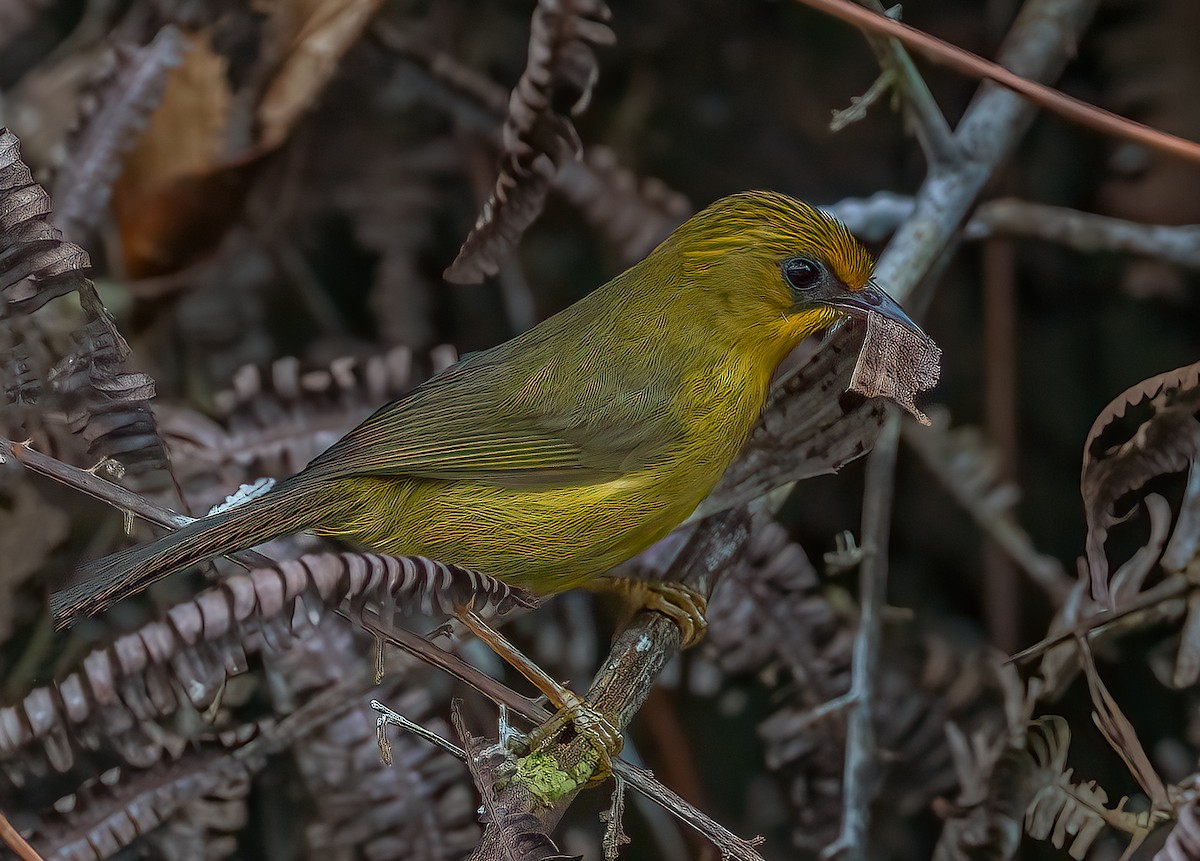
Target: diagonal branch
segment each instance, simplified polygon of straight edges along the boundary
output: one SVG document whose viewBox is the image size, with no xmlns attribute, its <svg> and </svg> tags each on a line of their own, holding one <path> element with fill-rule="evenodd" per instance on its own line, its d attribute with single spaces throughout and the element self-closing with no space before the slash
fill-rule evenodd
<svg viewBox="0 0 1200 861">
<path fill-rule="evenodd" d="M 955 131 L 955 137 L 967 157 L 950 169 L 932 165 L 929 175 L 916 196 L 913 214 L 902 224 L 876 266 L 875 276 L 899 302 L 907 301 L 950 242 L 988 180 L 1031 125 L 1036 108 L 1010 90 L 984 87 L 980 90 Z M 1054 78 L 1065 66 L 1070 36 L 1083 30 L 1093 14 L 1099 0 L 1030 0 L 1022 9 L 1002 47 L 1000 61 L 1029 78 Z M 896 23 L 864 11 L 864 15 L 892 24 Z"/>
<path fill-rule="evenodd" d="M 440 648 L 425 638 L 406 630 L 384 625 L 367 613 L 362 620 L 363 626 L 373 635 L 440 669 L 484 694 L 498 704 L 536 724 L 543 723 L 551 717 L 549 711 L 486 675 L 460 658 Z M 762 861 L 761 856 L 751 848 L 751 843 L 740 838 L 662 784 L 648 771 L 619 758 L 613 758 L 613 769 L 624 781 L 709 840 L 720 850 L 722 857 L 748 861 Z M 665 622 L 664 617 L 655 617 Z"/>
<path fill-rule="evenodd" d="M 1088 128 L 1116 137 L 1137 142 L 1151 148 L 1189 161 L 1200 162 L 1200 144 L 1150 127 L 1074 98 L 1030 79 L 1030 75 L 1011 69 L 1002 56 L 1000 63 L 992 62 L 922 31 L 855 5 L 849 0 L 798 0 L 804 4 L 859 27 L 896 39 L 935 62 L 970 76 L 990 80 L 1022 96 L 1031 103 Z"/>
<path fill-rule="evenodd" d="M 952 165 L 962 156 L 952 131 L 927 85 L 902 42 L 895 38 L 883 37 L 866 28 L 864 34 L 881 68 L 890 73 L 897 92 L 901 93 L 905 115 L 919 141 L 928 161 L 934 164 Z M 883 5 L 877 0 L 855 0 L 861 5 L 881 15 L 886 15 Z"/>
</svg>

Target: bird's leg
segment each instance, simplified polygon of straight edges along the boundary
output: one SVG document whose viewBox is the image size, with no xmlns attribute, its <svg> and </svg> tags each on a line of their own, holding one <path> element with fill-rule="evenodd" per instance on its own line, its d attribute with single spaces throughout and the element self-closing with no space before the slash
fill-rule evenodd
<svg viewBox="0 0 1200 861">
<path fill-rule="evenodd" d="M 559 711 L 529 735 L 529 750 L 535 751 L 558 735 L 568 724 L 572 724 L 579 735 L 590 742 L 599 755 L 599 765 L 590 782 L 601 782 L 611 774 L 611 759 L 622 750 L 623 740 L 620 731 L 609 718 L 598 711 L 585 700 L 554 680 L 474 611 L 464 609 L 458 615 L 459 620 L 481 640 L 539 690 Z"/>
<path fill-rule="evenodd" d="M 643 580 L 626 577 L 602 577 L 591 581 L 586 587 L 594 591 L 607 591 L 619 594 L 632 609 L 650 609 L 664 614 L 674 621 L 681 631 L 681 648 L 685 649 L 695 645 L 702 640 L 707 630 L 707 597 L 682 583 L 665 581 Z"/>
</svg>

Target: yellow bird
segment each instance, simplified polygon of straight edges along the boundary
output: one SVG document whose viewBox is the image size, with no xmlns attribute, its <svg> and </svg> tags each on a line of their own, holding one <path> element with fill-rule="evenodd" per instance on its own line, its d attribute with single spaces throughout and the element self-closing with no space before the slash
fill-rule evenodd
<svg viewBox="0 0 1200 861">
<path fill-rule="evenodd" d="M 397 556 L 417 554 L 478 571 L 544 596 L 584 584 L 656 542 L 689 516 L 738 453 L 764 405 L 774 369 L 800 341 L 845 315 L 881 314 L 914 329 L 918 328 L 871 279 L 874 260 L 840 222 L 802 202 L 774 192 L 747 192 L 718 200 L 680 226 L 646 258 L 581 300 L 506 343 L 465 357 L 451 368 L 373 414 L 298 473 L 258 499 L 197 521 L 153 542 L 106 557 L 83 568 L 78 583 L 52 596 L 52 609 L 59 625 L 96 612 L 184 567 L 303 529 Z"/>
</svg>

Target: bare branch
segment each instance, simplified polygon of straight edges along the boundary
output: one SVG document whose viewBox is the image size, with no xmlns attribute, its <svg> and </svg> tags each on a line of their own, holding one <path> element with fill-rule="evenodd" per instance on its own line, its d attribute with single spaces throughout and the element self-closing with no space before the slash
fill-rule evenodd
<svg viewBox="0 0 1200 861">
<path fill-rule="evenodd" d="M 891 78 L 891 84 L 901 96 L 905 117 L 920 143 L 928 161 L 935 164 L 952 165 L 962 156 L 951 129 L 902 42 L 894 38 L 883 38 L 868 29 L 864 33 L 880 65 Z M 855 0 L 861 5 L 879 14 L 887 14 L 879 0 Z"/>
<path fill-rule="evenodd" d="M 1081 252 L 1091 253 L 1109 251 L 1143 255 L 1193 269 L 1200 268 L 1200 225 L 1147 225 L 1056 206 L 1005 198 L 988 202 L 980 207 L 964 229 L 964 238 L 975 240 L 997 235 L 1027 237 L 1056 242 Z"/>
<path fill-rule="evenodd" d="M 1081 101 L 1006 68 L 1006 64 L 992 62 L 912 27 L 854 5 L 850 0 L 798 0 L 800 2 L 866 30 L 884 34 L 901 42 L 935 62 L 948 66 L 964 74 L 993 81 L 1024 97 L 1034 104 L 1084 126 L 1116 137 L 1137 142 L 1153 149 L 1195 162 L 1200 162 L 1200 144 L 1157 130 Z"/>
<path fill-rule="evenodd" d="M 845 799 L 841 832 L 837 840 L 822 853 L 826 858 L 841 854 L 849 861 L 865 861 L 872 856 L 869 847 L 870 807 L 874 794 L 878 752 L 876 748 L 874 726 L 875 689 L 879 674 L 880 648 L 882 640 L 882 613 L 886 600 L 888 553 L 900 419 L 892 414 L 885 423 L 867 462 L 867 471 L 863 502 L 863 539 L 866 556 L 860 567 L 859 590 L 859 620 L 853 653 L 851 697 L 854 701 L 849 710 L 843 793 Z"/>
</svg>

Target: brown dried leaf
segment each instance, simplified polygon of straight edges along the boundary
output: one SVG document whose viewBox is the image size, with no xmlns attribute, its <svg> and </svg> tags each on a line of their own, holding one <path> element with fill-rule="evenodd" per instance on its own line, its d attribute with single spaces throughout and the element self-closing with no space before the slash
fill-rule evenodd
<svg viewBox="0 0 1200 861">
<path fill-rule="evenodd" d="M 260 147 L 274 149 L 284 142 L 301 116 L 312 107 L 318 96 L 335 72 L 344 54 L 355 43 L 381 4 L 381 0 L 282 0 L 275 4 L 271 23 L 276 31 L 276 38 L 286 45 L 280 66 L 263 93 L 257 112 L 260 129 Z"/>
<path fill-rule="evenodd" d="M 137 143 L 124 160 L 121 176 L 114 190 L 114 209 L 118 217 L 159 192 L 181 177 L 205 171 L 213 166 L 222 155 L 224 136 L 229 116 L 231 93 L 227 78 L 227 60 L 214 51 L 210 34 L 203 32 L 184 36 L 185 45 L 182 62 L 168 74 L 162 99 Z"/>
<path fill-rule="evenodd" d="M 533 14 L 527 66 L 509 100 L 509 112 L 503 130 L 503 150 L 496 185 L 458 254 L 443 276 L 451 283 L 475 283 L 499 271 L 500 262 L 542 210 L 551 181 L 562 165 L 581 156 L 582 147 L 570 116 L 585 109 L 598 73 L 592 46 L 612 44 L 616 38 L 606 22 L 612 16 L 603 0 L 540 0 Z"/>
<path fill-rule="evenodd" d="M 213 211 L 221 213 L 216 238 L 228 227 L 228 212 L 236 210 L 241 190 L 235 164 L 224 163 L 224 140 L 232 96 L 227 78 L 227 61 L 214 51 L 208 32 L 186 37 L 189 47 L 181 63 L 168 77 L 163 98 L 134 149 L 125 157 L 122 173 L 113 190 L 113 212 L 117 222 L 127 271 L 134 278 L 165 274 L 180 267 L 189 255 L 197 256 L 216 243 L 211 231 L 200 226 L 213 220 Z M 227 190 L 236 194 L 231 200 L 220 199 Z"/>
<path fill-rule="evenodd" d="M 922 424 L 929 425 L 929 418 L 916 407 L 915 396 L 919 393 L 933 388 L 939 380 L 941 349 L 924 333 L 877 313 L 869 313 L 866 334 L 848 389 L 870 398 L 885 397 L 902 407 Z"/>
<path fill-rule="evenodd" d="M 1095 420 L 1085 441 L 1081 479 L 1081 489 L 1088 528 L 1086 552 L 1093 595 L 1103 605 L 1111 606 L 1113 601 L 1109 576 L 1109 566 L 1104 547 L 1109 528 L 1127 517 L 1113 511 L 1117 501 L 1155 477 L 1188 469 L 1200 456 L 1200 424 L 1195 417 L 1200 405 L 1200 362 L 1146 379 L 1128 389 L 1112 401 Z M 1093 450 L 1099 438 L 1132 407 L 1147 404 L 1153 413 L 1124 443 L 1097 454 Z"/>
</svg>

